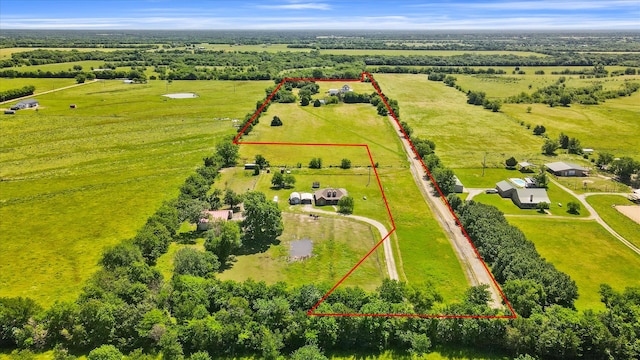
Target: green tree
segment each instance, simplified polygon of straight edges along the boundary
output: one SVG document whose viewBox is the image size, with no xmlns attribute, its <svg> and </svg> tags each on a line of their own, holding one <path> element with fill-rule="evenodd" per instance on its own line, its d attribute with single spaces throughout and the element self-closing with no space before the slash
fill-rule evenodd
<svg viewBox="0 0 640 360">
<path fill-rule="evenodd" d="M 449 194 L 454 192 L 455 183 L 456 183 L 453 171 L 447 168 L 437 167 L 432 173 L 432 175 L 437 184 L 437 185 L 445 196 Z"/>
<path fill-rule="evenodd" d="M 220 263 L 215 255 L 215 251 L 212 253 L 199 251 L 189 247 L 179 249 L 174 256 L 174 273 L 180 275 L 190 275 L 204 277 L 218 270 L 220 266 Z M 207 246 L 208 238 L 205 242 L 205 248 L 210 251 L 211 251 Z"/>
<path fill-rule="evenodd" d="M 307 345 L 298 349 L 292 353 L 290 359 L 293 360 L 329 360 L 316 345 Z"/>
<path fill-rule="evenodd" d="M 342 214 L 352 214 L 354 209 L 354 200 L 352 197 L 348 196 L 343 196 L 338 202 L 338 212 Z"/>
<path fill-rule="evenodd" d="M 284 185 L 284 187 L 289 188 L 294 186 L 296 182 L 295 176 L 292 174 L 285 174 L 283 179 Z"/>
<path fill-rule="evenodd" d="M 271 122 L 271 126 L 281 126 L 284 124 L 278 116 L 274 116 Z"/>
<path fill-rule="evenodd" d="M 570 138 L 567 149 L 569 154 L 582 154 L 582 148 L 579 139 L 575 138 Z"/>
<path fill-rule="evenodd" d="M 159 257 L 167 251 L 172 238 L 170 233 L 165 227 L 158 223 L 155 222 L 151 223 L 146 223 L 133 239 L 134 244 L 140 248 L 142 255 L 148 264 L 154 265 L 158 257 Z"/>
<path fill-rule="evenodd" d="M 611 171 L 619 177 L 622 182 L 628 182 L 633 174 L 640 169 L 640 163 L 629 157 L 622 157 L 618 160 L 616 160 L 611 163 Z"/>
<path fill-rule="evenodd" d="M 283 188 L 285 184 L 284 180 L 284 176 L 281 172 L 277 171 L 273 174 L 271 182 L 274 188 Z"/>
<path fill-rule="evenodd" d="M 383 102 L 379 102 L 377 106 L 377 111 L 378 115 L 385 116 L 389 115 L 388 114 L 388 110 L 386 106 Z"/>
<path fill-rule="evenodd" d="M 510 302 L 517 314 L 526 318 L 530 317 L 534 313 L 541 313 L 545 302 L 546 295 L 543 286 L 535 281 L 530 279 L 515 279 L 504 282 L 503 289 L 505 296 Z"/>
<path fill-rule="evenodd" d="M 260 154 L 257 154 L 254 161 L 257 166 L 261 169 L 263 169 L 267 167 L 268 166 L 268 162 L 265 158 L 265 157 Z"/>
<path fill-rule="evenodd" d="M 572 201 L 567 203 L 567 212 L 571 213 L 572 214 L 579 214 L 581 207 L 579 203 L 577 202 Z"/>
<path fill-rule="evenodd" d="M 539 202 L 536 207 L 540 213 L 544 213 L 545 211 L 545 210 L 549 209 L 550 205 L 549 203 L 545 202 Z"/>
<path fill-rule="evenodd" d="M 252 191 L 245 194 L 244 209 L 244 214 L 245 218 L 242 224 L 244 235 L 243 244 L 249 248 L 261 248 L 275 241 L 277 237 L 282 235 L 283 227 L 281 211 L 275 202 L 267 200 L 264 193 Z"/>
<path fill-rule="evenodd" d="M 224 141 L 216 144 L 216 152 L 219 158 L 221 159 L 221 163 L 223 167 L 232 167 L 236 165 L 239 155 L 238 150 L 239 152 L 239 146 L 229 141 Z"/>
<path fill-rule="evenodd" d="M 84 73 L 80 73 L 76 75 L 75 79 L 78 84 L 80 84 L 85 83 L 86 79 L 86 75 Z"/>
<path fill-rule="evenodd" d="M 87 357 L 88 360 L 122 360 L 124 356 L 115 346 L 111 345 L 103 345 L 91 351 Z"/>
<path fill-rule="evenodd" d="M 316 99 L 313 104 L 314 107 L 320 107 L 321 105 L 321 103 L 319 99 Z"/>
<path fill-rule="evenodd" d="M 339 166 L 343 169 L 347 169 L 351 168 L 351 160 L 345 158 L 341 160 L 341 166 Z"/>
<path fill-rule="evenodd" d="M 558 140 L 559 144 L 562 149 L 567 149 L 569 145 L 569 137 L 563 133 L 560 133 Z"/>
<path fill-rule="evenodd" d="M 505 162 L 505 166 L 506 164 L 507 168 L 512 169 L 517 165 L 517 160 L 513 157 L 509 157 Z"/>
<path fill-rule="evenodd" d="M 20 329 L 27 324 L 28 320 L 42 311 L 42 309 L 33 299 L 20 297 L 14 298 L 6 298 L 0 297 L 0 346 L 7 348 L 11 348 L 19 345 L 16 338 L 16 331 L 14 330 Z"/>
<path fill-rule="evenodd" d="M 235 211 L 236 206 L 242 203 L 243 199 L 242 195 L 235 192 L 231 189 L 227 188 L 225 191 L 224 199 L 224 203 L 228 205 L 229 205 L 230 209 L 234 211 Z"/>
<path fill-rule="evenodd" d="M 610 153 L 606 152 L 601 152 L 603 153 L 598 153 L 598 157 L 595 163 L 599 166 L 605 166 L 610 164 L 614 159 L 614 155 Z"/>
<path fill-rule="evenodd" d="M 546 139 L 545 142 L 542 147 L 542 150 L 545 155 L 554 155 L 556 150 L 559 148 L 559 144 L 556 140 Z"/>
<path fill-rule="evenodd" d="M 534 127 L 533 134 L 536 135 L 541 135 L 545 133 L 546 132 L 546 128 L 542 125 L 537 125 Z"/>
<path fill-rule="evenodd" d="M 223 266 L 227 263 L 229 256 L 235 253 L 242 245 L 240 233 L 240 229 L 237 223 L 233 221 L 224 221 L 220 222 L 216 222 L 213 228 L 207 232 L 204 246 L 206 250 L 211 252 L 216 255 L 218 259 Z"/>
<path fill-rule="evenodd" d="M 320 158 L 312 158 L 312 159 L 309 164 L 309 168 L 314 169 L 318 169 L 322 168 L 322 159 Z"/>
</svg>

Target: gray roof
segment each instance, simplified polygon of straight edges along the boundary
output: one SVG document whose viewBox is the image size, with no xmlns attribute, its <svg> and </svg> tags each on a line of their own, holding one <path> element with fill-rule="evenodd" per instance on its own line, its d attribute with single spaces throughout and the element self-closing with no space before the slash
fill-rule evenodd
<svg viewBox="0 0 640 360">
<path fill-rule="evenodd" d="M 335 199 L 340 200 L 343 196 L 347 196 L 348 194 L 347 190 L 343 188 L 336 189 L 334 188 L 324 188 L 326 189 L 319 190 L 314 193 L 314 197 L 316 200 L 322 198 L 329 200 L 333 200 Z"/>
<path fill-rule="evenodd" d="M 525 162 L 522 162 L 518 163 L 518 165 L 524 168 L 529 167 L 536 167 L 536 165 L 532 163 L 524 161 Z"/>
<path fill-rule="evenodd" d="M 500 191 L 507 191 L 515 188 L 513 184 L 505 180 L 501 181 L 496 184 L 496 189 L 498 189 Z"/>
<path fill-rule="evenodd" d="M 549 169 L 554 172 L 558 172 L 562 171 L 571 170 L 585 171 L 589 170 L 577 164 L 566 162 L 555 162 L 551 163 L 546 163 L 545 166 Z"/>
<path fill-rule="evenodd" d="M 296 198 L 300 199 L 300 194 L 297 192 L 292 192 L 290 195 L 289 199 L 293 199 Z"/>
<path fill-rule="evenodd" d="M 516 194 L 521 204 L 537 204 L 543 202 L 550 203 L 547 193 L 546 189 L 538 188 L 516 188 Z"/>
<path fill-rule="evenodd" d="M 300 199 L 303 200 L 313 200 L 313 195 L 310 193 L 301 193 L 300 195 Z"/>
<path fill-rule="evenodd" d="M 458 177 L 454 175 L 454 178 L 456 185 L 461 186 L 463 186 L 462 182 L 458 179 Z"/>
<path fill-rule="evenodd" d="M 38 104 L 38 101 L 34 99 L 29 99 L 21 101 L 18 103 L 16 104 L 30 104 L 30 105 L 34 104 Z"/>
</svg>

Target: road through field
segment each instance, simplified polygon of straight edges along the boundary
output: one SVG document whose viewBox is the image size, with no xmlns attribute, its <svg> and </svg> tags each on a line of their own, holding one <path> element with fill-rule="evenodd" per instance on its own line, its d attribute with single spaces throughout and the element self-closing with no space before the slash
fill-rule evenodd
<svg viewBox="0 0 640 360">
<path fill-rule="evenodd" d="M 383 246 L 388 274 L 390 279 L 395 280 L 399 280 L 391 243 L 391 239 L 389 235 L 383 242 Z M 384 225 L 377 221 L 366 217 L 355 215 L 343 215 L 345 217 L 368 223 L 369 224 L 377 228 L 380 234 L 382 240 L 389 232 Z M 333 215 L 339 215 L 337 213 L 313 208 L 311 205 L 302 206 L 302 211 Z"/>
<path fill-rule="evenodd" d="M 460 261 L 463 265 L 467 278 L 472 286 L 487 284 L 491 295 L 491 299 L 489 306 L 493 308 L 502 308 L 502 297 L 491 276 L 486 269 L 484 264 L 467 238 L 462 233 L 458 227 L 455 219 L 442 199 L 434 195 L 427 180 L 428 178 L 420 160 L 416 156 L 408 141 L 404 136 L 397 122 L 390 115 L 388 118 L 391 122 L 402 143 L 410 164 L 410 168 L 415 181 L 421 191 L 425 200 L 436 216 L 436 218 L 446 233 Z"/>
<path fill-rule="evenodd" d="M 34 94 L 13 99 L 0 102 L 0 105 L 11 102 L 17 101 L 34 97 L 46 94 L 63 90 L 72 88 L 89 84 L 99 81 L 98 79 L 94 79 L 94 80 L 84 82 L 84 83 L 75 84 L 63 87 L 50 90 L 38 93 L 34 93 Z"/>
</svg>

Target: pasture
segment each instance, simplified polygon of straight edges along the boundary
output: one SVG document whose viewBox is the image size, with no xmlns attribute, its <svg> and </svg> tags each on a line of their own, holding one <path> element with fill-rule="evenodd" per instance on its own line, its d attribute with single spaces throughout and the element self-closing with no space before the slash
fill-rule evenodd
<svg viewBox="0 0 640 360">
<path fill-rule="evenodd" d="M 632 205 L 632 203 L 625 197 L 617 195 L 595 195 L 587 197 L 587 201 L 598 213 L 606 223 L 627 240 L 640 247 L 640 225 L 621 213 L 615 209 L 615 205 Z"/>
<path fill-rule="evenodd" d="M 309 143 L 368 144 L 374 161 L 379 163 L 378 171 L 397 229 L 395 236 L 394 252 L 402 279 L 411 282 L 432 282 L 447 300 L 459 299 L 467 285 L 465 276 L 447 238 L 424 201 L 412 201 L 408 207 L 408 199 L 421 199 L 421 194 L 412 177 L 407 160 L 398 137 L 386 118 L 376 115 L 374 107 L 368 104 L 347 104 L 329 105 L 318 108 L 300 106 L 296 104 L 272 104 L 249 135 L 243 137 L 243 141 L 262 142 L 304 142 Z M 357 181 L 343 187 L 356 186 L 357 193 L 354 213 L 376 219 L 391 228 L 386 211 L 381 201 L 376 201 L 380 196 L 373 172 L 369 181 L 368 156 L 363 147 L 326 147 L 262 145 L 241 145 L 240 156 L 249 162 L 257 154 L 261 154 L 275 166 L 287 165 L 298 180 L 295 189 L 309 190 L 310 183 L 319 178 L 315 173 L 305 179 L 305 171 L 298 170 L 294 164 L 300 163 L 305 168 L 313 157 L 322 157 L 324 166 L 337 166 L 342 158 L 349 158 L 355 166 L 362 166 L 348 171 L 353 173 L 342 181 Z M 269 127 L 270 119 L 276 115 L 282 119 L 283 127 Z M 345 173 L 342 169 L 320 169 L 318 173 Z M 278 197 L 285 202 L 290 192 L 286 191 Z M 330 186 L 343 186 L 331 179 Z M 275 193 L 265 190 L 267 196 L 272 197 Z M 327 182 L 320 178 L 321 188 Z M 260 188 L 261 178 L 256 185 Z M 362 195 L 368 196 L 365 201 Z"/>
<path fill-rule="evenodd" d="M 3 78 L 0 82 L 0 91 L 5 91 L 11 89 L 21 88 L 25 86 L 32 85 L 36 88 L 34 93 L 37 94 L 46 91 L 54 90 L 58 88 L 64 87 L 76 84 L 75 79 L 59 78 Z"/>
<path fill-rule="evenodd" d="M 174 81 L 170 91 L 197 92 L 201 97 L 193 99 L 168 99 L 161 97 L 167 91 L 164 81 L 131 86 L 118 81 L 103 81 L 36 97 L 43 107 L 37 112 L 24 110 L 11 117 L 3 117 L 0 122 L 0 238 L 3 250 L 0 254 L 0 296 L 29 296 L 45 306 L 56 300 L 74 300 L 87 279 L 97 268 L 102 250 L 132 236 L 163 201 L 173 198 L 184 180 L 214 149 L 216 142 L 234 132 L 230 122 L 214 118 L 242 118 L 262 95 L 267 82 Z M 77 103 L 78 109 L 69 109 L 69 103 Z"/>
<path fill-rule="evenodd" d="M 521 229 L 530 240 L 534 242 L 539 253 L 560 270 L 570 275 L 577 284 L 580 296 L 576 302 L 576 308 L 583 310 L 588 309 L 603 310 L 605 305 L 600 302 L 600 296 L 598 292 L 600 284 L 606 283 L 619 291 L 631 286 L 640 286 L 640 279 L 637 275 L 640 271 L 640 258 L 607 232 L 599 225 L 593 221 L 581 221 L 538 218 L 534 219 L 516 218 L 510 217 L 509 222 Z"/>
</svg>

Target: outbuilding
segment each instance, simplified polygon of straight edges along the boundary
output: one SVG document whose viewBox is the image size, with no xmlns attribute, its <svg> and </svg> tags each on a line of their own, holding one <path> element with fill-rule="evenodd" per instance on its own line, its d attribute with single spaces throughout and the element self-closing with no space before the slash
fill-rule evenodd
<svg viewBox="0 0 640 360">
<path fill-rule="evenodd" d="M 36 107 L 40 104 L 37 100 L 33 99 L 28 99 L 19 102 L 13 106 L 12 105 L 11 110 L 18 110 L 32 108 Z"/>
<path fill-rule="evenodd" d="M 545 166 L 549 172 L 557 176 L 569 177 L 573 177 L 586 176 L 589 170 L 586 168 L 576 164 L 567 162 L 555 162 L 551 163 L 546 163 Z"/>
<path fill-rule="evenodd" d="M 301 204 L 310 205 L 313 203 L 313 194 L 309 193 L 301 193 L 300 196 L 300 200 Z"/>
<path fill-rule="evenodd" d="M 301 200 L 300 193 L 296 192 L 292 192 L 290 195 L 289 200 L 290 205 L 296 205 L 301 203 Z"/>
</svg>

